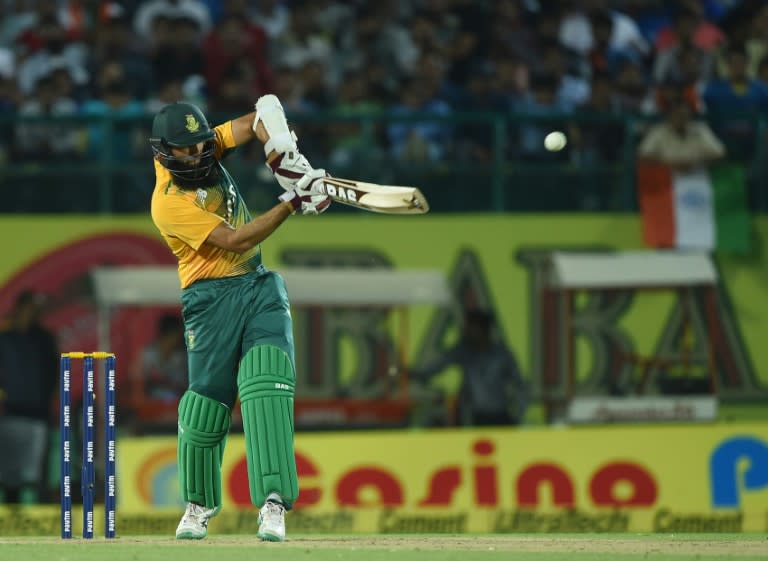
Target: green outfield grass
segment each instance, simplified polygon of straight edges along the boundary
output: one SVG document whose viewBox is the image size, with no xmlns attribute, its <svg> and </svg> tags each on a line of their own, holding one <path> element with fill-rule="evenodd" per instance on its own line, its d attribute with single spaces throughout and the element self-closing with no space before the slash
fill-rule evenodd
<svg viewBox="0 0 768 561">
<path fill-rule="evenodd" d="M 88 541 L 78 538 L 68 541 L 48 537 L 0 538 L 0 561 L 174 561 L 179 558 L 200 561 L 253 561 L 260 558 L 269 561 L 305 560 L 310 561 L 460 561 L 471 560 L 494 561 L 561 561 L 570 560 L 593 561 L 633 561 L 637 560 L 666 561 L 755 561 L 768 559 L 768 534 L 622 534 L 618 535 L 558 534 L 540 535 L 458 535 L 450 536 L 428 535 L 346 536 L 293 536 L 283 544 L 264 543 L 251 536 L 212 536 L 201 542 L 180 542 L 168 538 L 132 536 L 107 541 L 103 537 Z"/>
</svg>

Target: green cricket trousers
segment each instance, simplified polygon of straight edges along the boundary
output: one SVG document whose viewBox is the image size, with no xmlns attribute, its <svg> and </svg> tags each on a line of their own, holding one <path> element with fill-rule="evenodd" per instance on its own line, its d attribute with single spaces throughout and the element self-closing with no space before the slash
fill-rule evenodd
<svg viewBox="0 0 768 561">
<path fill-rule="evenodd" d="M 286 352 L 295 370 L 294 343 L 288 297 L 283 278 L 277 273 L 263 269 L 235 277 L 199 280 L 183 290 L 181 300 L 189 362 L 189 390 L 218 401 L 232 408 L 238 393 L 237 376 L 241 358 L 251 349 L 259 345 L 272 345 Z"/>
</svg>

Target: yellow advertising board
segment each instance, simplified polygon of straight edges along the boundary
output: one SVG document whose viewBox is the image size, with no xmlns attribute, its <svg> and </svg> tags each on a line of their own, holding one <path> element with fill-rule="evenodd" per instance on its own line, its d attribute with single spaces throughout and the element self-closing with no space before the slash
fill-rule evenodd
<svg viewBox="0 0 768 561">
<path fill-rule="evenodd" d="M 288 519 L 291 533 L 442 533 L 646 532 L 768 532 L 768 424 L 738 424 L 595 428 L 394 431 L 335 433 L 300 433 L 295 438 L 301 497 Z M 118 532 L 122 535 L 172 533 L 183 509 L 178 491 L 175 438 L 171 437 L 124 438 L 118 444 Z M 224 512 L 210 524 L 216 533 L 255 533 L 256 513 L 250 504 L 244 442 L 241 435 L 230 436 L 222 467 Z M 58 533 L 58 512 L 53 506 L 21 510 L 0 509 L 0 535 Z M 75 532 L 79 531 L 80 512 L 75 512 Z"/>
<path fill-rule="evenodd" d="M 304 433 L 297 435 L 296 448 L 302 493 L 296 509 L 304 531 L 392 532 L 426 531 L 439 532 L 719 532 L 768 531 L 768 424 L 749 425 L 480 430 L 448 430 L 334 433 Z M 175 457 L 176 444 L 173 438 L 128 439 L 120 443 L 119 482 L 119 510 L 127 516 L 179 504 Z M 234 435 L 229 441 L 222 469 L 225 509 L 250 508 L 244 439 Z"/>
</svg>

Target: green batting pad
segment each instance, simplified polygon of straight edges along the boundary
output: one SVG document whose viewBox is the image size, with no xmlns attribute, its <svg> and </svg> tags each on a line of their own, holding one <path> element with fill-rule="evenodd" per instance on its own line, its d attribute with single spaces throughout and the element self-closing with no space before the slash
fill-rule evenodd
<svg viewBox="0 0 768 561">
<path fill-rule="evenodd" d="M 221 508 L 221 464 L 227 435 L 230 425 L 231 411 L 225 404 L 188 390 L 182 397 L 179 404 L 178 451 L 178 461 L 179 483 L 183 500 L 200 504 L 208 508 Z"/>
<path fill-rule="evenodd" d="M 238 385 L 245 438 L 251 500 L 254 505 L 262 506 L 270 492 L 278 492 L 283 499 L 285 508 L 289 510 L 298 496 L 298 483 L 293 442 L 294 423 L 293 416 L 293 402 L 295 378 L 292 364 L 287 354 L 277 346 L 261 345 L 251 349 L 241 361 L 238 376 Z"/>
</svg>

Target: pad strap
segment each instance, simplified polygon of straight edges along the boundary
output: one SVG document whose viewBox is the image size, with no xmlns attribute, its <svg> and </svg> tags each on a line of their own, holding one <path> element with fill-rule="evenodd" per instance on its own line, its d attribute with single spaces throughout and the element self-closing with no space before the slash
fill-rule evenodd
<svg viewBox="0 0 768 561">
<path fill-rule="evenodd" d="M 179 404 L 178 431 L 178 460 L 179 482 L 182 497 L 185 502 L 193 502 L 204 506 L 209 509 L 220 507 L 222 502 L 221 473 L 221 465 L 226 439 L 230 426 L 231 411 L 225 404 L 188 390 L 182 397 Z"/>
<path fill-rule="evenodd" d="M 276 492 L 283 498 L 285 508 L 289 510 L 298 496 L 298 482 L 293 443 L 294 422 L 293 415 L 293 401 L 295 381 L 293 366 L 287 354 L 280 348 L 269 345 L 261 345 L 250 349 L 241 362 L 238 377 L 238 384 L 245 437 L 250 490 L 252 503 L 260 508 L 270 493 Z"/>
</svg>

